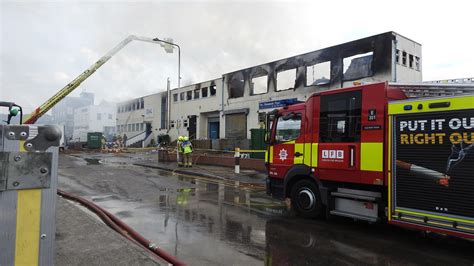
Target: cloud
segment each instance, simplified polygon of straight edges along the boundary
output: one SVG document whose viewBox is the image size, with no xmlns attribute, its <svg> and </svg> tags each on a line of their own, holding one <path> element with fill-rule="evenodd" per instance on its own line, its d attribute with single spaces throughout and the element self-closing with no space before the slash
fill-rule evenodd
<svg viewBox="0 0 474 266">
<path fill-rule="evenodd" d="M 89 67 L 127 36 L 131 34 L 161 38 L 170 37 L 182 47 L 181 69 L 183 85 L 220 77 L 224 73 L 392 30 L 423 44 L 423 75 L 426 80 L 473 76 L 474 54 L 469 52 L 474 36 L 466 32 L 466 26 L 471 24 L 470 18 L 473 5 L 467 0 L 454 3 L 430 2 L 429 9 L 424 2 L 403 1 L 389 2 L 385 5 L 378 1 L 297 1 L 281 2 L 255 1 L 233 2 L 227 1 L 165 2 L 161 1 L 145 2 L 76 1 L 28 2 L 2 1 L 0 15 L 0 83 L 2 99 L 18 102 L 30 111 L 42 103 Z M 177 54 L 168 54 L 158 45 L 148 43 L 132 42 L 83 83 L 72 95 L 77 95 L 83 90 L 95 93 L 97 100 L 120 101 L 161 91 L 166 89 L 166 79 L 170 76 L 172 87 L 177 87 Z"/>
</svg>

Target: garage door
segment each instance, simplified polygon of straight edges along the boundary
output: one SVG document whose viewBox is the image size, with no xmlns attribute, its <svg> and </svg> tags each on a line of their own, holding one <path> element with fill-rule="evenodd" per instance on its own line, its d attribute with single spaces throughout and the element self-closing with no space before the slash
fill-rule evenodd
<svg viewBox="0 0 474 266">
<path fill-rule="evenodd" d="M 226 138 L 231 139 L 246 139 L 247 137 L 247 115 L 244 113 L 239 113 L 237 114 L 227 114 L 226 117 Z"/>
</svg>

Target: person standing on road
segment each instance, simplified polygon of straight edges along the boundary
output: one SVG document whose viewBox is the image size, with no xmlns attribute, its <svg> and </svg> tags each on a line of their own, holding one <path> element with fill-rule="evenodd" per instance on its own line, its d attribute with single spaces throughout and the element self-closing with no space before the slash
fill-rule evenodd
<svg viewBox="0 0 474 266">
<path fill-rule="evenodd" d="M 127 143 L 128 138 L 126 134 L 124 134 L 123 139 L 123 146 L 125 149 L 127 145 L 126 141 Z"/>
<path fill-rule="evenodd" d="M 184 138 L 183 136 L 179 136 L 177 140 L 177 161 L 178 167 L 184 166 L 183 165 L 183 153 L 182 144 L 184 140 Z"/>
<path fill-rule="evenodd" d="M 104 135 L 102 133 L 101 141 L 102 151 L 106 151 L 106 139 Z"/>
<path fill-rule="evenodd" d="M 188 137 L 184 137 L 184 140 L 182 144 L 182 148 L 184 157 L 184 166 L 187 167 L 192 167 L 192 161 L 191 154 L 193 151 L 192 143 L 189 141 Z"/>
</svg>

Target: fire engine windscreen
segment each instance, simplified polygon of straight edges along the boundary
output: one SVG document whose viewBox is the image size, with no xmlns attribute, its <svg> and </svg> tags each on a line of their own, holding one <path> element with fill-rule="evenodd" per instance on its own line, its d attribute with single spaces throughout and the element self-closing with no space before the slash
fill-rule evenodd
<svg viewBox="0 0 474 266">
<path fill-rule="evenodd" d="M 276 126 L 276 135 L 275 139 L 279 142 L 284 142 L 294 140 L 299 137 L 300 133 L 301 125 L 301 113 L 290 113 L 279 117 Z"/>
</svg>

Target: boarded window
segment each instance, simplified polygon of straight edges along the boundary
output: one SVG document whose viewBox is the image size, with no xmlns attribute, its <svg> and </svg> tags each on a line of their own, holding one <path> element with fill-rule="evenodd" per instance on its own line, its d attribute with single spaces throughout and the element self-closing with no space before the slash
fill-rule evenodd
<svg viewBox="0 0 474 266">
<path fill-rule="evenodd" d="M 306 67 L 306 86 L 318 86 L 322 85 L 329 84 L 330 80 L 330 77 L 331 65 L 329 61 L 325 61 L 327 62 L 323 62 L 312 65 Z"/>
<path fill-rule="evenodd" d="M 277 86 L 276 90 L 279 91 L 290 89 L 293 89 L 295 85 L 296 75 L 296 69 L 292 69 L 283 71 L 277 73 Z"/>
<path fill-rule="evenodd" d="M 201 89 L 203 99 L 204 97 L 208 97 L 208 88 L 206 87 L 202 88 Z"/>
<path fill-rule="evenodd" d="M 256 77 L 252 78 L 252 91 L 251 95 L 254 95 L 267 93 L 268 89 L 267 83 L 268 81 L 268 76 L 262 76 L 260 77 Z"/>
<path fill-rule="evenodd" d="M 371 76 L 373 73 L 372 68 L 373 56 L 373 52 L 369 52 L 367 53 L 354 55 L 343 59 L 343 67 L 344 71 L 343 78 L 345 80 L 353 80 L 357 79 Z"/>
<path fill-rule="evenodd" d="M 226 130 L 225 136 L 229 139 L 246 139 L 247 137 L 247 115 L 244 113 L 240 113 L 236 114 L 229 114 L 225 116 L 226 118 L 225 130 Z"/>
<path fill-rule="evenodd" d="M 210 91 L 210 95 L 212 96 L 216 95 L 216 85 L 212 85 L 209 87 Z"/>
</svg>

